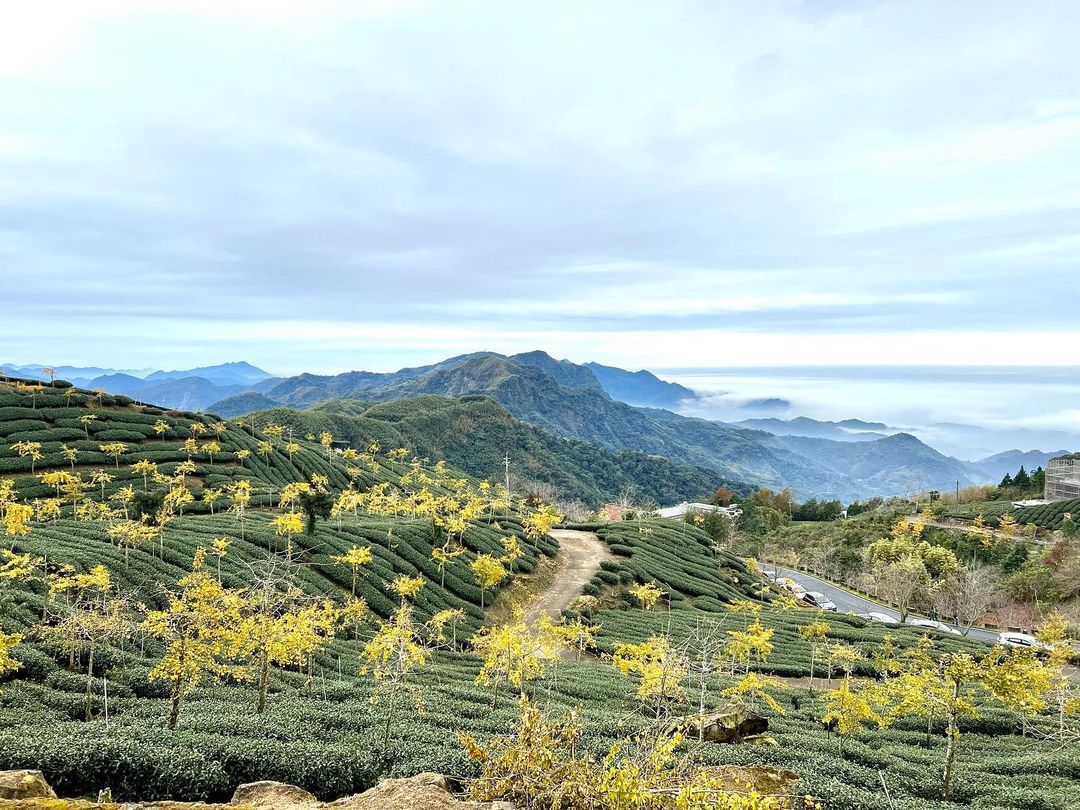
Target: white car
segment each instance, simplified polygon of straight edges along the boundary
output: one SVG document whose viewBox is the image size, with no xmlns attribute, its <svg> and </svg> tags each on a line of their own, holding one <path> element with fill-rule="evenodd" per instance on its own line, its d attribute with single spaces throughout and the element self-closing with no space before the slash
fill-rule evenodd
<svg viewBox="0 0 1080 810">
<path fill-rule="evenodd" d="M 833 612 L 837 612 L 837 605 L 820 592 L 806 592 L 802 597 L 803 600 L 820 609 Z"/>
<path fill-rule="evenodd" d="M 802 586 L 789 577 L 782 577 L 776 580 L 776 584 L 781 588 L 792 594 L 795 598 L 800 599 L 804 598 L 806 591 Z"/>
<path fill-rule="evenodd" d="M 1006 646 L 1021 648 L 1048 649 L 1049 646 L 1039 641 L 1034 637 L 1028 634 L 1010 631 L 1006 631 L 999 634 L 998 639 L 999 644 Z"/>
<path fill-rule="evenodd" d="M 860 617 L 869 622 L 892 626 L 901 624 L 898 619 L 890 615 L 879 612 L 868 612 L 870 613 L 859 614 Z"/>
<path fill-rule="evenodd" d="M 942 622 L 934 620 L 908 617 L 907 623 L 914 626 L 923 627 L 936 630 L 941 633 L 960 636 L 963 634 L 960 631 Z"/>
</svg>

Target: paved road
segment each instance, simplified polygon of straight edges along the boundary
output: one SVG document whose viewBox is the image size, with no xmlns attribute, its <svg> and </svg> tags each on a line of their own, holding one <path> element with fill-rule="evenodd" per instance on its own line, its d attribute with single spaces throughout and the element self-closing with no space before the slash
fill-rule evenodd
<svg viewBox="0 0 1080 810">
<path fill-rule="evenodd" d="M 897 610 L 852 593 L 814 576 L 795 570 L 781 567 L 780 576 L 789 577 L 802 586 L 805 590 L 821 592 L 837 605 L 838 612 L 862 613 L 875 612 L 885 613 L 899 620 L 900 615 Z M 967 634 L 968 638 L 995 643 L 999 632 L 973 628 Z M 761 569 L 770 575 L 774 568 L 770 566 Z M 957 629 L 963 632 L 963 628 L 957 627 Z"/>
</svg>

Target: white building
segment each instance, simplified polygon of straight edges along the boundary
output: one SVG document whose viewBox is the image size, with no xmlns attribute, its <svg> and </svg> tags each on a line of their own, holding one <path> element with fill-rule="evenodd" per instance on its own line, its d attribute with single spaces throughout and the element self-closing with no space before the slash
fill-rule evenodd
<svg viewBox="0 0 1080 810">
<path fill-rule="evenodd" d="M 722 513 L 734 522 L 741 516 L 742 510 L 736 505 L 724 507 L 719 505 L 685 501 L 677 505 L 659 509 L 657 513 L 659 517 L 664 518 L 683 519 L 688 513 Z"/>
<path fill-rule="evenodd" d="M 1044 498 L 1049 501 L 1072 500 L 1080 497 L 1080 454 L 1075 453 L 1052 459 L 1048 462 L 1045 474 L 1045 481 Z"/>
</svg>

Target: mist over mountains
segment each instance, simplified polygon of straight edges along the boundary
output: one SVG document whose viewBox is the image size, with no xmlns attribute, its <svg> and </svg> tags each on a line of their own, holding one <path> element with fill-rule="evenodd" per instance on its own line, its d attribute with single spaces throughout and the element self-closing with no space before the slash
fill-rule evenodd
<svg viewBox="0 0 1080 810">
<path fill-rule="evenodd" d="M 354 417 L 377 403 L 403 402 L 397 413 L 431 411 L 430 403 L 421 406 L 421 397 L 490 397 L 507 417 L 535 427 L 551 439 L 531 438 L 533 444 L 564 440 L 583 442 L 607 453 L 632 452 L 682 465 L 683 479 L 696 481 L 695 494 L 700 495 L 703 470 L 724 480 L 774 487 L 791 487 L 799 498 L 835 498 L 844 500 L 995 482 L 1022 464 L 1031 470 L 1064 451 L 1012 450 L 969 461 L 943 454 L 908 430 L 881 422 L 847 419 L 834 421 L 799 418 L 755 417 L 728 423 L 687 415 L 679 410 L 693 410 L 699 394 L 687 386 L 663 380 L 646 370 L 631 371 L 595 363 L 579 364 L 534 351 L 508 356 L 482 351 L 393 372 L 353 371 L 334 375 L 302 374 L 281 378 L 243 361 L 183 370 L 119 370 L 91 367 L 55 367 L 57 375 L 83 387 L 102 390 L 177 409 L 208 410 L 228 418 L 271 408 L 344 410 Z M 474 408 L 458 416 L 473 425 L 504 418 L 493 411 Z M 44 379 L 41 366 L 0 366 L 5 373 Z M 437 443 L 428 427 L 416 435 L 417 442 Z M 979 428 L 957 424 L 971 435 Z"/>
</svg>

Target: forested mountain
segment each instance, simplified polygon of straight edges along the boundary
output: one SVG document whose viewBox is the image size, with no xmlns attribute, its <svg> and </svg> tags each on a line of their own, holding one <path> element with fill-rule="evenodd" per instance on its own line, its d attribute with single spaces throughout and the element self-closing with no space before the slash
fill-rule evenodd
<svg viewBox="0 0 1080 810">
<path fill-rule="evenodd" d="M 641 499 L 667 505 L 685 499 L 708 499 L 720 485 L 745 492 L 749 485 L 731 480 L 708 468 L 675 463 L 667 458 L 626 450 L 611 452 L 587 442 L 557 437 L 548 431 L 516 419 L 491 397 L 473 395 L 456 398 L 423 395 L 370 406 L 357 400 L 330 400 L 301 411 L 279 408 L 255 414 L 250 418 L 290 426 L 297 435 L 329 431 L 336 437 L 364 447 L 374 439 L 384 446 L 406 446 L 422 457 L 445 459 L 449 464 L 479 478 L 502 479 L 505 455 L 510 455 L 512 475 L 518 480 L 552 485 L 562 498 L 580 500 L 592 508 L 614 499 L 629 487 Z"/>
<path fill-rule="evenodd" d="M 680 415 L 665 409 L 634 406 L 615 397 L 616 391 L 643 399 L 672 399 L 686 390 L 653 377 L 595 365 L 585 366 L 557 360 L 539 351 L 506 357 L 492 352 L 463 355 L 436 364 L 389 373 L 357 372 L 328 376 L 305 374 L 268 384 L 259 394 L 227 399 L 212 406 L 214 411 L 230 417 L 271 403 L 301 409 L 326 400 L 356 399 L 370 404 L 430 394 L 457 398 L 481 393 L 495 400 L 513 417 L 546 430 L 560 438 L 588 442 L 608 452 L 633 451 L 712 471 L 715 476 L 776 488 L 790 486 L 799 498 L 826 497 L 847 500 L 878 494 L 896 494 L 911 490 L 916 480 L 940 487 L 947 481 L 977 482 L 979 471 L 945 457 L 910 436 L 901 440 L 873 441 L 874 422 L 815 423 L 832 431 L 871 432 L 855 463 L 846 442 L 823 440 L 823 444 L 783 441 L 769 433 Z"/>
<path fill-rule="evenodd" d="M 784 448 L 801 455 L 820 467 L 849 475 L 870 491 L 878 493 L 900 494 L 932 490 L 952 490 L 958 481 L 962 486 L 987 482 L 972 465 L 939 453 L 909 434 L 898 433 L 872 441 L 846 442 L 795 436 L 773 436 L 769 441 L 770 445 Z"/>
</svg>

